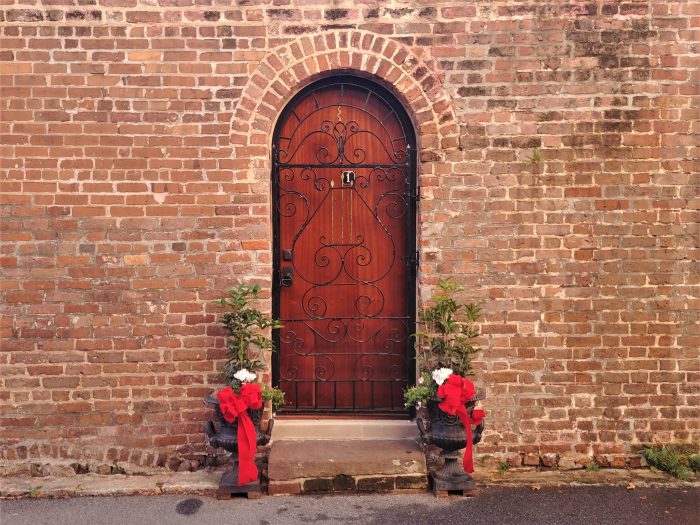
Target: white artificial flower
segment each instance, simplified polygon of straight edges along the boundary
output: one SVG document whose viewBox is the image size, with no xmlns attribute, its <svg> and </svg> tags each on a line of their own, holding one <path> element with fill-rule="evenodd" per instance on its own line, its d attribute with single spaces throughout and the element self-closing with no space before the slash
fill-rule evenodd
<svg viewBox="0 0 700 525">
<path fill-rule="evenodd" d="M 424 380 L 422 376 L 418 378 L 418 384 L 424 384 Z"/>
<path fill-rule="evenodd" d="M 453 370 L 448 368 L 441 368 L 433 371 L 432 376 L 433 380 L 435 381 L 437 385 L 442 385 L 446 381 L 449 376 L 453 374 Z"/>
<path fill-rule="evenodd" d="M 242 383 L 246 383 L 254 381 L 256 378 L 256 374 L 251 372 L 244 368 L 238 371 L 234 374 L 234 378 L 235 378 Z"/>
</svg>

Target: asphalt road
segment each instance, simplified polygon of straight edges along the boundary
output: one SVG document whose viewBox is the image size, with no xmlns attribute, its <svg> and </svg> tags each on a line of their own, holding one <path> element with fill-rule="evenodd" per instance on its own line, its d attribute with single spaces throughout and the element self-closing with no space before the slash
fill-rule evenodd
<svg viewBox="0 0 700 525">
<path fill-rule="evenodd" d="M 258 500 L 235 499 L 222 501 L 207 497 L 182 495 L 113 497 L 81 497 L 69 499 L 28 499 L 0 501 L 0 524 L 5 525 L 70 525 L 79 524 L 102 525 L 215 525 L 256 525 L 321 523 L 394 524 L 444 524 L 486 525 L 532 524 L 641 525 L 647 524 L 682 525 L 700 525 L 700 488 L 643 488 L 630 490 L 620 487 L 582 487 L 578 488 L 499 488 L 483 489 L 478 496 L 471 498 L 452 497 L 437 499 L 428 494 L 266 497 Z"/>
</svg>

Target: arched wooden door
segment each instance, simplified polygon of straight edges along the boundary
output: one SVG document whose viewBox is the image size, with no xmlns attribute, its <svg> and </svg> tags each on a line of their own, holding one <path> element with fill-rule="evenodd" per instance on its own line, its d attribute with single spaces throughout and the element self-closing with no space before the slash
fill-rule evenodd
<svg viewBox="0 0 700 525">
<path fill-rule="evenodd" d="M 276 334 L 277 350 L 274 357 L 273 380 L 285 392 L 288 403 L 283 411 L 303 413 L 387 413 L 404 411 L 402 392 L 414 375 L 411 335 L 414 329 L 416 252 L 415 247 L 415 134 L 405 111 L 388 91 L 370 82 L 351 76 L 337 76 L 317 82 L 300 92 L 283 111 L 273 138 L 274 259 L 274 313 L 284 325 Z"/>
</svg>

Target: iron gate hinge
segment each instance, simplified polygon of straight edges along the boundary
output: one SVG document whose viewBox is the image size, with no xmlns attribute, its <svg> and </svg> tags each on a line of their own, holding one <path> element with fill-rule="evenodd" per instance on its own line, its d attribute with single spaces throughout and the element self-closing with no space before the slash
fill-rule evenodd
<svg viewBox="0 0 700 525">
<path fill-rule="evenodd" d="M 403 260 L 405 260 L 407 264 L 415 265 L 417 269 L 419 265 L 419 252 L 417 249 L 414 254 L 415 255 L 409 256 L 405 256 L 404 255 Z"/>
<path fill-rule="evenodd" d="M 420 186 L 416 186 L 415 192 L 414 194 L 410 194 L 408 195 L 416 201 L 416 202 L 420 201 L 421 197 L 421 188 Z"/>
<path fill-rule="evenodd" d="M 415 189 L 415 193 L 411 193 L 410 189 L 410 185 L 409 181 L 406 181 L 407 190 L 404 194 L 408 199 L 412 199 L 416 202 L 420 201 L 421 197 L 421 195 L 420 186 L 416 186 Z"/>
</svg>

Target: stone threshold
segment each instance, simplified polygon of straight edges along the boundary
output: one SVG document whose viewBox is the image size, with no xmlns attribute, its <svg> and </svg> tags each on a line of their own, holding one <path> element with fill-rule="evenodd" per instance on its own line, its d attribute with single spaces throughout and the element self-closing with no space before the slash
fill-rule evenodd
<svg viewBox="0 0 700 525">
<path fill-rule="evenodd" d="M 419 437 L 415 421 L 396 419 L 306 419 L 280 418 L 275 420 L 273 440 L 323 440 L 327 439 L 340 440 L 395 439 L 414 439 Z"/>
</svg>

